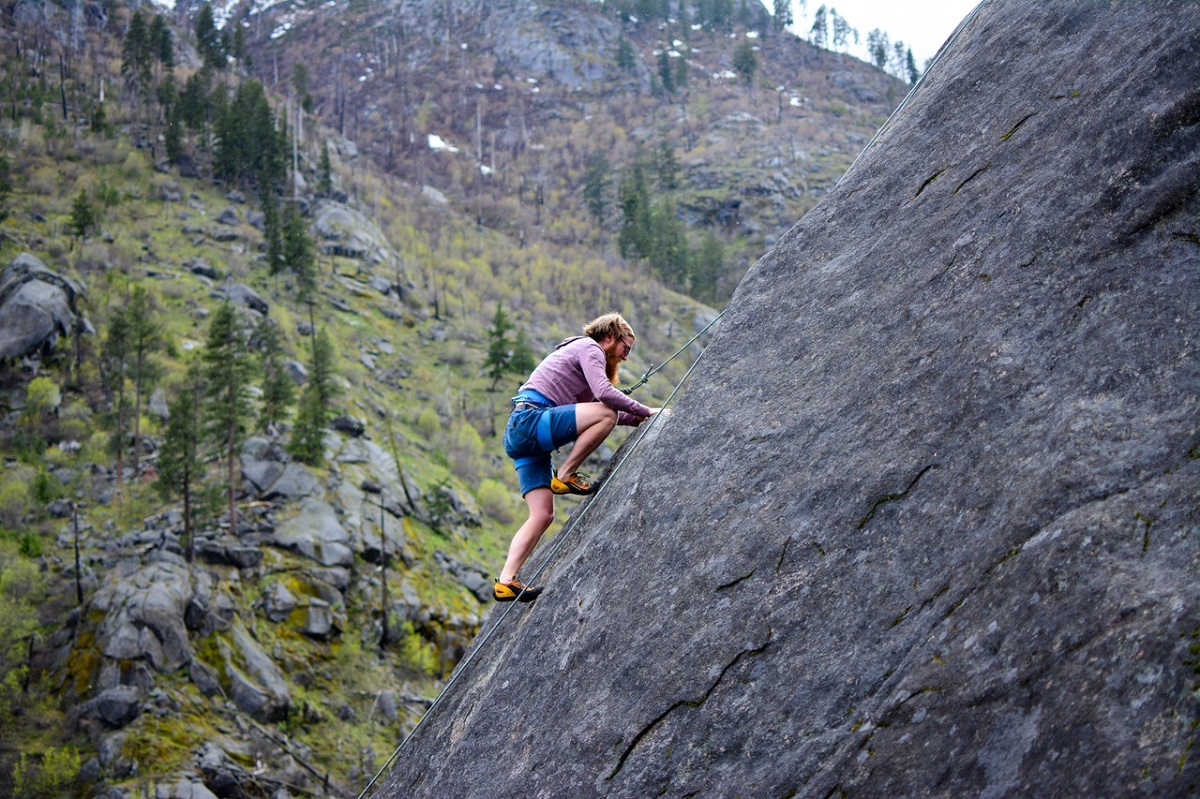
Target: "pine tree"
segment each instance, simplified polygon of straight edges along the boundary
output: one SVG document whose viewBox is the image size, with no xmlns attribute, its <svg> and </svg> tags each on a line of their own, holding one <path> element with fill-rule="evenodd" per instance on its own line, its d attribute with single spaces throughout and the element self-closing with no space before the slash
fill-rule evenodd
<svg viewBox="0 0 1200 799">
<path fill-rule="evenodd" d="M 583 194 L 586 204 L 598 227 L 603 230 L 607 217 L 609 198 L 611 165 L 603 152 L 596 150 L 588 157 Z"/>
<path fill-rule="evenodd" d="M 640 154 L 622 176 L 619 192 L 622 215 L 622 224 L 618 239 L 618 245 L 621 255 L 626 258 L 645 257 L 650 253 L 652 238 L 649 190 L 647 186 L 644 162 Z"/>
<path fill-rule="evenodd" d="M 323 143 L 319 165 L 318 180 L 318 192 L 322 197 L 327 197 L 331 196 L 333 191 L 332 180 L 332 170 L 328 142 Z"/>
<path fill-rule="evenodd" d="M 251 409 L 250 390 L 253 367 L 245 337 L 242 332 L 234 307 L 227 301 L 220 305 L 210 324 L 208 339 L 202 354 L 206 395 L 205 429 L 207 434 L 222 449 L 227 465 L 229 522 L 232 533 L 237 531 L 236 492 L 239 483 L 236 470 L 238 449 L 244 436 Z"/>
<path fill-rule="evenodd" d="M 488 375 L 493 379 L 489 391 L 495 391 L 500 379 L 511 369 L 511 348 L 508 336 L 513 327 L 502 305 L 498 301 L 491 325 L 488 331 L 489 346 L 485 365 Z"/>
<path fill-rule="evenodd" d="M 616 62 L 619 69 L 624 72 L 632 74 L 636 72 L 637 64 L 636 52 L 627 37 L 622 36 L 619 41 L 616 57 Z"/>
<path fill-rule="evenodd" d="M 174 69 L 175 63 L 174 44 L 173 35 L 164 18 L 161 14 L 156 14 L 150 28 L 150 45 L 155 57 L 168 72 Z"/>
<path fill-rule="evenodd" d="M 297 281 L 297 295 L 301 302 L 311 303 L 315 300 L 317 269 L 315 248 L 308 234 L 307 227 L 298 210 L 289 205 L 284 215 L 283 236 L 283 262 L 286 268 L 295 274 Z"/>
<path fill-rule="evenodd" d="M 101 368 L 102 380 L 112 408 L 112 423 L 114 428 L 109 444 L 116 457 L 116 485 L 119 493 L 122 480 L 126 406 L 125 395 L 129 354 L 129 321 L 125 306 L 115 308 L 110 319 L 107 333 L 101 351 Z"/>
<path fill-rule="evenodd" d="M 674 73 L 668 48 L 664 47 L 660 52 L 658 59 L 658 73 L 664 93 L 669 95 L 674 93 L 675 89 L 674 78 Z"/>
<path fill-rule="evenodd" d="M 302 392 L 288 450 L 296 459 L 307 464 L 316 466 L 322 463 L 324 454 L 323 439 L 325 428 L 332 414 L 332 403 L 335 395 L 334 372 L 334 351 L 327 333 L 322 329 L 315 337 L 313 341 L 309 380 Z"/>
<path fill-rule="evenodd" d="M 194 28 L 197 46 L 205 66 L 215 69 L 223 69 L 225 65 L 225 52 L 220 33 L 216 27 L 214 15 L 210 3 L 203 3 L 200 7 Z"/>
<path fill-rule="evenodd" d="M 283 420 L 295 399 L 294 385 L 284 366 L 283 336 L 278 324 L 268 317 L 262 317 L 255 334 L 255 339 L 260 351 L 260 362 L 262 381 L 262 403 L 260 415 L 260 422 L 264 429 L 271 429 Z"/>
<path fill-rule="evenodd" d="M 758 66 L 758 61 L 750 40 L 744 38 L 734 51 L 733 62 L 734 70 L 738 73 L 740 81 L 748 85 L 752 83 L 754 74 Z"/>
<path fill-rule="evenodd" d="M 772 26 L 776 32 L 782 32 L 793 23 L 793 17 L 791 7 L 791 0 L 774 0 L 774 13 L 772 21 Z"/>
<path fill-rule="evenodd" d="M 92 204 L 85 190 L 81 189 L 73 203 L 71 212 L 70 229 L 74 236 L 81 240 L 85 240 L 99 223 L 99 212 Z"/>
<path fill-rule="evenodd" d="M 828 25 L 828 12 L 826 7 L 823 3 L 814 14 L 813 22 L 810 31 L 810 41 L 814 46 L 823 48 L 827 46 L 829 40 Z"/>
<path fill-rule="evenodd" d="M 518 327 L 513 345 L 510 360 L 510 371 L 523 376 L 529 375 L 537 365 L 537 361 L 526 332 L 524 328 Z"/>
<path fill-rule="evenodd" d="M 870 31 L 867 36 L 867 47 L 869 56 L 872 63 L 881 70 L 886 69 L 890 44 L 888 35 L 883 31 L 877 28 Z"/>
<path fill-rule="evenodd" d="M 134 452 L 134 476 L 140 475 L 140 452 L 141 436 L 140 423 L 142 400 L 159 375 L 160 370 L 153 356 L 165 345 L 160 323 L 155 319 L 150 298 L 144 286 L 134 286 L 126 306 L 131 375 L 135 391 L 133 444 Z"/>
<path fill-rule="evenodd" d="M 132 14 L 127 32 L 123 42 L 123 47 L 121 72 L 133 86 L 137 88 L 139 96 L 146 94 L 153 79 L 153 60 L 155 52 L 150 31 L 140 10 Z"/>
<path fill-rule="evenodd" d="M 657 185 L 660 190 L 666 192 L 673 191 L 679 187 L 678 173 L 679 169 L 679 164 L 672 146 L 667 141 L 661 140 L 654 152 L 654 164 Z"/>
<path fill-rule="evenodd" d="M 194 489 L 202 479 L 204 468 L 200 445 L 202 434 L 199 401 L 203 393 L 198 372 L 190 369 L 186 384 L 169 406 L 169 416 L 159 457 L 156 487 L 163 499 L 178 495 L 182 498 L 185 548 L 185 559 L 190 563 L 194 558 L 194 544 L 193 503 Z"/>
</svg>

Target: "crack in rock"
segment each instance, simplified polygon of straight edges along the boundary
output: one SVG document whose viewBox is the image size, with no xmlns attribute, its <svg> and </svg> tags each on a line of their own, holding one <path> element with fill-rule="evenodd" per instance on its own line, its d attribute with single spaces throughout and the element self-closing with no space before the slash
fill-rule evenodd
<svg viewBox="0 0 1200 799">
<path fill-rule="evenodd" d="M 745 657 L 758 655 L 765 651 L 770 644 L 771 636 L 769 632 L 767 642 L 758 648 L 741 650 L 721 671 L 715 680 L 701 695 L 698 699 L 683 699 L 676 702 L 642 728 L 621 755 L 615 767 L 605 779 L 610 781 L 621 771 L 626 761 L 642 740 L 679 708 L 696 708 L 702 706 L 721 683 L 727 673 L 732 669 Z"/>
</svg>

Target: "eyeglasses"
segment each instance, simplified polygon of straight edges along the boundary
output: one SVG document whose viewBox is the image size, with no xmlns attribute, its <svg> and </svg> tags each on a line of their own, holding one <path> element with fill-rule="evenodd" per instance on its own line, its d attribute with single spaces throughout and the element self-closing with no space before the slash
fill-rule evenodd
<svg viewBox="0 0 1200 799">
<path fill-rule="evenodd" d="M 632 352 L 634 344 L 632 340 L 621 339 L 621 343 L 625 346 L 625 354 L 628 356 Z"/>
</svg>

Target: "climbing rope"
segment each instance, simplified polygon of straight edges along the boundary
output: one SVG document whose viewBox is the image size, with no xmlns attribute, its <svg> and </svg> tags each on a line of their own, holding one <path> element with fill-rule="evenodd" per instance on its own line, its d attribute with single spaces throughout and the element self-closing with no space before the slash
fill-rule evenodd
<svg viewBox="0 0 1200 799">
<path fill-rule="evenodd" d="M 513 602 L 507 604 L 499 616 L 473 647 L 424 714 L 400 743 L 389 758 L 375 774 L 356 799 L 364 799 L 372 788 L 396 760 L 424 721 L 433 711 L 468 667 L 478 653 L 483 650 L 488 641 L 517 603 Z M 582 506 L 578 514 L 573 514 L 564 528 L 555 538 L 548 555 L 534 572 L 530 583 L 531 585 L 555 558 L 570 534 L 581 522 L 588 511 L 622 467 L 632 456 L 647 434 L 643 433 L 634 439 L 629 451 L 613 469 L 590 497 L 591 501 Z M 647 372 L 639 382 L 624 393 L 628 393 L 646 382 L 653 373 L 672 360 L 724 315 L 724 310 L 701 331 L 660 366 Z M 681 388 L 685 384 L 705 353 L 706 347 L 698 356 L 661 406 L 667 408 Z M 662 416 L 661 412 L 648 420 L 652 426 Z"/>
<path fill-rule="evenodd" d="M 660 364 L 646 371 L 640 379 L 630 387 L 621 390 L 624 394 L 628 395 L 638 388 L 647 383 L 652 376 L 672 361 L 715 324 L 725 313 L 727 309 L 724 309 L 713 318 L 710 322 L 666 360 Z"/>
</svg>

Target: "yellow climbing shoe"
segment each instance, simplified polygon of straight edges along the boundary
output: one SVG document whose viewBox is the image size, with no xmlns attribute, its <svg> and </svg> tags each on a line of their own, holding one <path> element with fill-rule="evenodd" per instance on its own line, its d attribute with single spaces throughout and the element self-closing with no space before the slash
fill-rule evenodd
<svg viewBox="0 0 1200 799">
<path fill-rule="evenodd" d="M 509 582 L 502 582 L 498 580 L 494 583 L 493 595 L 497 602 L 509 602 L 515 600 L 522 602 L 531 602 L 537 599 L 543 589 L 525 585 L 515 578 Z"/>
<path fill-rule="evenodd" d="M 586 495 L 592 493 L 595 486 L 577 472 L 562 480 L 556 476 L 552 476 L 550 487 L 553 493 L 561 495 L 566 494 Z"/>
</svg>

